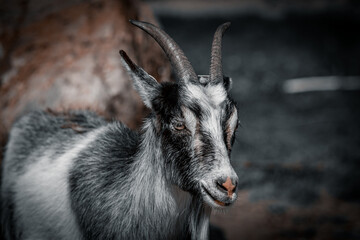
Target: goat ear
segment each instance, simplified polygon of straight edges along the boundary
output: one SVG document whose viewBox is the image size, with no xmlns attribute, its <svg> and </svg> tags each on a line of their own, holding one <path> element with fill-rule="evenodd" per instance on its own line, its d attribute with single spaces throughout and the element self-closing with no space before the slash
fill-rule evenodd
<svg viewBox="0 0 360 240">
<path fill-rule="evenodd" d="M 232 78 L 225 76 L 223 76 L 223 84 L 226 91 L 230 91 L 232 87 Z"/>
<path fill-rule="evenodd" d="M 123 65 L 124 65 L 132 79 L 136 90 L 137 90 L 143 100 L 143 101 L 148 108 L 152 109 L 152 101 L 159 93 L 160 85 L 156 80 L 155 78 L 148 74 L 145 70 L 138 66 L 134 63 L 132 61 L 125 52 L 126 51 L 120 50 L 119 54 L 120 53 Z"/>
</svg>

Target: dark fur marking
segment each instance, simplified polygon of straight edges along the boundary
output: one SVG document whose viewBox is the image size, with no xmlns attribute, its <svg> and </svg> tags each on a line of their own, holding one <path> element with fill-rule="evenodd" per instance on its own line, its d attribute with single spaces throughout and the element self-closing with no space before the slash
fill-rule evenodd
<svg viewBox="0 0 360 240">
<path fill-rule="evenodd" d="M 234 101 L 230 98 L 228 98 L 225 104 L 225 114 L 222 119 L 222 125 L 223 133 L 223 138 L 228 150 L 229 155 L 230 155 L 234 141 L 235 137 L 235 132 L 237 131 L 231 132 L 233 133 L 228 132 L 228 127 L 229 121 L 231 116 L 235 110 L 236 106 Z M 229 134 L 231 134 L 230 142 L 229 140 Z"/>
</svg>

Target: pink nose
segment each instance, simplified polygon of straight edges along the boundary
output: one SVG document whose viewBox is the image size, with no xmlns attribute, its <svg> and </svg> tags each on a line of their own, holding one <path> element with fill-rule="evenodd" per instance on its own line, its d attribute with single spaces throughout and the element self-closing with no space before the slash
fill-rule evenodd
<svg viewBox="0 0 360 240">
<path fill-rule="evenodd" d="M 221 185 L 224 186 L 227 190 L 229 198 L 230 197 L 231 197 L 234 191 L 235 187 L 235 184 L 234 186 L 230 178 L 231 177 L 227 177 L 227 180 Z"/>
<path fill-rule="evenodd" d="M 222 180 L 219 179 L 217 182 L 218 187 L 223 191 L 226 191 L 228 195 L 228 197 L 231 197 L 236 190 L 236 183 L 238 181 L 234 180 L 234 185 L 233 182 L 230 177 L 227 177 L 226 181 Z"/>
</svg>

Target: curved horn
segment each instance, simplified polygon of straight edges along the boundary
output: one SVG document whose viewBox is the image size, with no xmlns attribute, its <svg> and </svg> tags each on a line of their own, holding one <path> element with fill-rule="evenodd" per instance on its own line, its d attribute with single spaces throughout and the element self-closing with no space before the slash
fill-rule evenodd
<svg viewBox="0 0 360 240">
<path fill-rule="evenodd" d="M 222 60 L 222 55 L 221 57 L 222 49 L 222 37 L 225 31 L 227 30 L 231 23 L 227 22 L 219 26 L 216 31 L 214 35 L 213 44 L 212 42 L 211 59 L 211 60 L 209 82 L 215 84 L 219 83 L 223 81 Z"/>
<path fill-rule="evenodd" d="M 186 83 L 189 81 L 193 83 L 198 83 L 197 76 L 193 68 L 181 49 L 180 48 L 171 37 L 162 30 L 152 24 L 140 21 L 130 20 L 132 24 L 142 29 L 143 30 L 156 40 L 156 41 L 162 48 L 166 54 L 170 61 L 174 70 L 174 72 L 178 81 Z"/>
</svg>

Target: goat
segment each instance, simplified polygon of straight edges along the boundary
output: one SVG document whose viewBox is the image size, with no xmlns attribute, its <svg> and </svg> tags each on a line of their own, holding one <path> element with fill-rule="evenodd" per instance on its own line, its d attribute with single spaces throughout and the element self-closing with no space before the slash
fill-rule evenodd
<svg viewBox="0 0 360 240">
<path fill-rule="evenodd" d="M 230 156 L 238 121 L 238 111 L 235 103 L 229 96 L 228 92 L 231 86 L 231 79 L 223 76 L 221 60 L 221 48 L 222 36 L 231 23 L 220 25 L 215 33 L 212 46 L 210 74 L 198 76 L 180 48 L 163 30 L 149 23 L 131 20 L 132 24 L 142 29 L 155 39 L 163 49 L 172 64 L 176 81 L 160 83 L 133 62 L 124 51 L 120 51 L 121 59 L 145 105 L 151 109 L 151 113 L 145 120 L 140 132 L 136 133 L 117 121 L 109 122 L 89 111 L 71 111 L 67 113 L 53 114 L 43 111 L 29 113 L 18 120 L 12 128 L 4 156 L 1 193 L 2 201 L 2 218 L 6 239 L 192 239 L 208 239 L 209 217 L 212 209 L 225 209 L 235 201 L 238 178 L 230 163 Z M 67 126 L 76 126 L 75 131 Z"/>
</svg>

